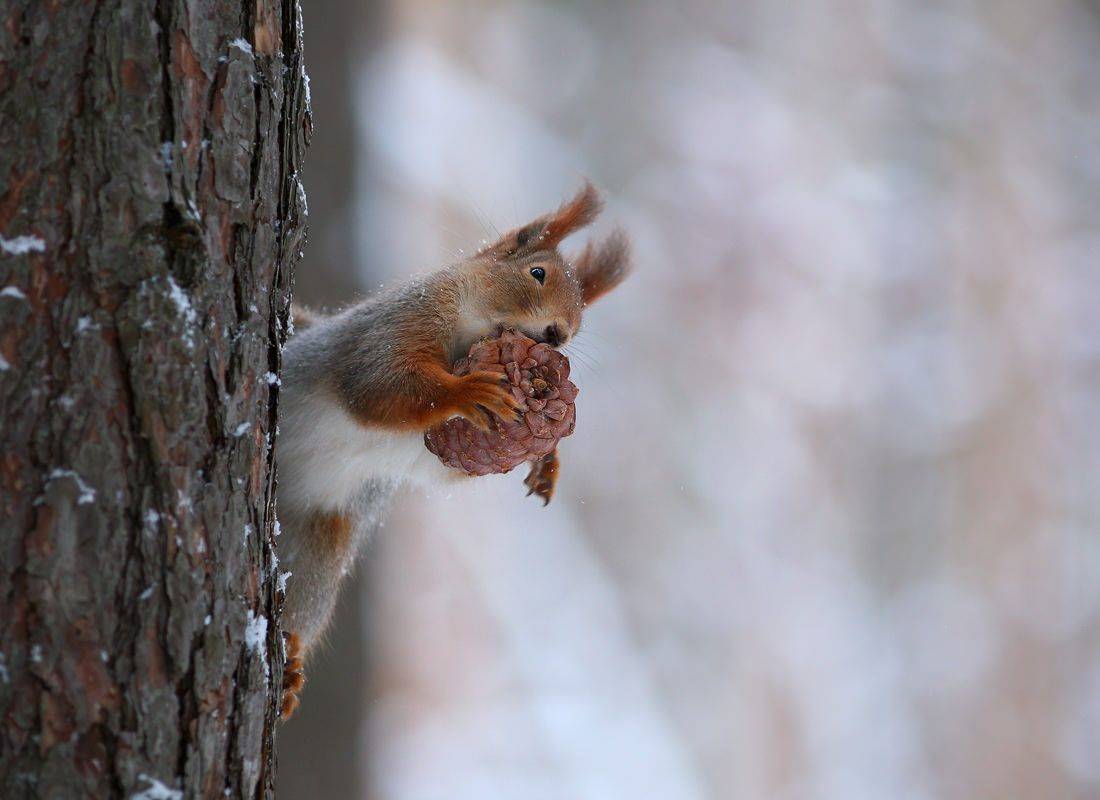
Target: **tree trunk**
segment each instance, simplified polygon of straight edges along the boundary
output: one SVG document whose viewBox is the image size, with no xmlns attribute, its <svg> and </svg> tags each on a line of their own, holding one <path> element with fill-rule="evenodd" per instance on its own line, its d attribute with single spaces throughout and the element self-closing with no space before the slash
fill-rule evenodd
<svg viewBox="0 0 1100 800">
<path fill-rule="evenodd" d="M 283 657 L 276 624 L 278 572 L 275 556 L 274 453 L 281 343 L 285 339 L 292 268 L 301 243 L 305 201 L 298 174 L 309 122 L 297 0 L 4 0 L 0 10 L 0 317 L 0 797 L 271 797 L 274 779 L 273 737 Z"/>
</svg>

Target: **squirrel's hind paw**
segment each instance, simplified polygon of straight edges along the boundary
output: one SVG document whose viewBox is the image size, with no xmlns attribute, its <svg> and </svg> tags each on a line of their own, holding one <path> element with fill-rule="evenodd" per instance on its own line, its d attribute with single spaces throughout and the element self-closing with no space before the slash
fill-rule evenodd
<svg viewBox="0 0 1100 800">
<path fill-rule="evenodd" d="M 528 496 L 533 494 L 543 501 L 544 506 L 548 504 L 553 495 L 559 473 L 559 464 L 556 449 L 537 461 L 532 462 L 530 471 L 523 483 L 528 487 Z"/>
<path fill-rule="evenodd" d="M 283 677 L 283 692 L 280 710 L 280 719 L 284 721 L 288 720 L 300 704 L 298 695 L 305 682 L 299 637 L 293 633 L 285 633 L 284 638 L 286 656 Z"/>
</svg>

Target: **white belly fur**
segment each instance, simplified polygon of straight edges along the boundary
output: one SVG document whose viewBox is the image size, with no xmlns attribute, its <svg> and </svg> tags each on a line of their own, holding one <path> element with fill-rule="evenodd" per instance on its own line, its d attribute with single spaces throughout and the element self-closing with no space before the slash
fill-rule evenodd
<svg viewBox="0 0 1100 800">
<path fill-rule="evenodd" d="M 315 398 L 308 404 L 295 403 L 291 396 L 288 403 L 284 406 L 278 450 L 280 503 L 301 509 L 311 508 L 335 511 L 345 509 L 357 498 L 365 483 L 372 480 L 387 480 L 397 483 L 409 481 L 426 485 L 439 484 L 463 473 L 446 468 L 424 445 L 422 432 L 395 432 L 371 428 L 360 424 L 334 402 Z"/>
</svg>

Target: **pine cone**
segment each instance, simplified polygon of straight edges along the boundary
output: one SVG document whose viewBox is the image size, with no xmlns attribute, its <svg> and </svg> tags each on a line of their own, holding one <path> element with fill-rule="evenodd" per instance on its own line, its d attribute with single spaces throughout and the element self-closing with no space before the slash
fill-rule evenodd
<svg viewBox="0 0 1100 800">
<path fill-rule="evenodd" d="M 492 415 L 489 432 L 481 431 L 464 418 L 453 418 L 428 430 L 425 435 L 425 445 L 445 464 L 476 476 L 509 471 L 523 462 L 536 460 L 553 451 L 560 439 L 573 433 L 575 422 L 575 399 L 579 389 L 569 380 L 569 361 L 565 356 L 548 346 L 509 329 L 504 331 L 498 339 L 479 341 L 472 346 L 469 355 L 455 364 L 455 375 L 463 375 L 472 371 L 489 370 L 506 374 L 514 397 L 524 405 L 522 421 L 504 420 Z"/>
</svg>

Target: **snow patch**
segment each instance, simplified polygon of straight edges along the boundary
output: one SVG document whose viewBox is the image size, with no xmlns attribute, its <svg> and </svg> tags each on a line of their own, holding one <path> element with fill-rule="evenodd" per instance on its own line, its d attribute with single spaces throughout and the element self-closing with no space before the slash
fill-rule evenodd
<svg viewBox="0 0 1100 800">
<path fill-rule="evenodd" d="M 234 437 L 241 437 L 250 430 L 251 426 L 251 422 L 244 422 L 237 426 L 234 431 L 233 434 Z"/>
<path fill-rule="evenodd" d="M 277 591 L 281 593 L 285 593 L 287 580 L 294 574 L 290 571 L 279 573 L 277 580 Z"/>
<path fill-rule="evenodd" d="M 281 386 L 281 379 L 274 373 L 269 371 L 265 374 L 264 379 L 268 385 Z"/>
<path fill-rule="evenodd" d="M 168 279 L 170 289 L 169 297 L 175 305 L 179 313 L 183 318 L 186 327 L 183 338 L 186 345 L 190 348 L 194 348 L 194 336 L 190 328 L 197 324 L 197 315 L 188 296 L 170 275 Z"/>
<path fill-rule="evenodd" d="M 139 595 L 139 599 L 143 601 L 148 600 L 152 596 L 155 587 L 152 584 Z"/>
<path fill-rule="evenodd" d="M 17 287 L 13 285 L 9 285 L 0 291 L 0 297 L 13 297 L 11 298 L 26 300 L 26 295 Z"/>
<path fill-rule="evenodd" d="M 193 505 L 189 496 L 185 495 L 182 490 L 177 490 L 177 508 L 189 512 L 193 511 Z"/>
<path fill-rule="evenodd" d="M 0 249 L 11 255 L 20 255 L 32 252 L 44 252 L 46 248 L 46 244 L 44 240 L 38 237 L 32 236 L 18 236 L 12 239 L 7 239 L 0 235 Z"/>
<path fill-rule="evenodd" d="M 246 645 L 251 652 L 263 652 L 266 644 L 268 621 L 264 615 L 255 615 L 250 608 L 248 611 L 248 621 L 246 626 L 244 640 Z"/>
<path fill-rule="evenodd" d="M 77 501 L 79 505 L 87 504 L 94 502 L 96 495 L 95 490 L 86 483 L 75 471 L 63 469 L 55 469 L 49 474 L 49 479 L 52 480 L 68 477 L 73 479 L 76 483 L 80 491 L 80 494 Z"/>
<path fill-rule="evenodd" d="M 10 369 L 10 365 L 2 355 L 0 355 L 0 371 L 5 371 Z"/>
<path fill-rule="evenodd" d="M 299 202 L 305 215 L 308 216 L 308 203 L 304 185 L 299 176 L 299 172 L 296 172 L 292 175 L 294 180 Z M 302 254 L 299 252 L 299 259 Z"/>
<path fill-rule="evenodd" d="M 237 38 L 230 42 L 230 47 L 234 47 L 252 56 L 253 52 L 251 44 L 246 40 L 242 38 Z"/>
<path fill-rule="evenodd" d="M 138 775 L 138 779 L 149 784 L 147 788 L 131 796 L 131 800 L 182 800 L 183 794 L 182 790 L 173 789 L 169 787 L 161 781 L 143 773 Z"/>
</svg>

